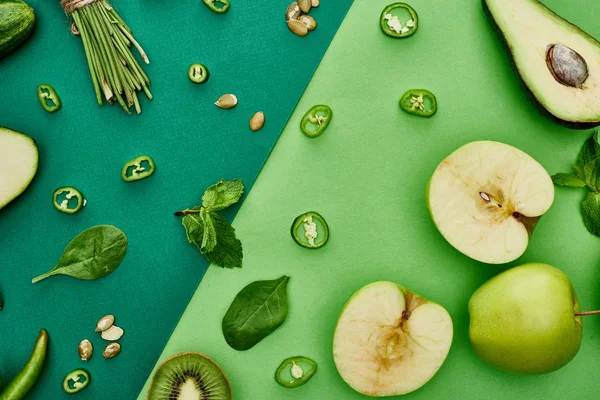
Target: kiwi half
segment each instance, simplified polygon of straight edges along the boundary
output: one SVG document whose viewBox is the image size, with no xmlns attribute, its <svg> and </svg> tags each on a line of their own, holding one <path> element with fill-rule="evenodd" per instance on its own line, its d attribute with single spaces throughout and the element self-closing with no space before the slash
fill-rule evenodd
<svg viewBox="0 0 600 400">
<path fill-rule="evenodd" d="M 199 353 L 187 352 L 174 355 L 161 364 L 154 375 L 146 400 L 232 400 L 232 395 L 230 384 L 224 373 L 214 361 L 205 355 Z"/>
</svg>

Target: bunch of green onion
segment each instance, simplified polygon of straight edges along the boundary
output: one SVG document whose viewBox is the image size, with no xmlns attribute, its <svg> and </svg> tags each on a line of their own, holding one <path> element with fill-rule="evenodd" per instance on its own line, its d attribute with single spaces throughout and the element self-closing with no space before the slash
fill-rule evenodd
<svg viewBox="0 0 600 400">
<path fill-rule="evenodd" d="M 123 20 L 106 0 L 62 0 L 61 4 L 65 10 L 75 20 L 72 29 L 73 33 L 81 35 L 97 99 L 99 106 L 103 103 L 102 96 L 110 103 L 117 101 L 127 113 L 131 113 L 128 108 L 133 105 L 139 115 L 141 110 L 137 93 L 143 90 L 150 99 L 154 98 L 148 88 L 150 81 L 139 64 L 134 57 L 130 49 L 132 45 L 136 47 L 144 61 L 148 64 L 149 60 L 144 51 L 134 38 L 131 30 Z"/>
</svg>

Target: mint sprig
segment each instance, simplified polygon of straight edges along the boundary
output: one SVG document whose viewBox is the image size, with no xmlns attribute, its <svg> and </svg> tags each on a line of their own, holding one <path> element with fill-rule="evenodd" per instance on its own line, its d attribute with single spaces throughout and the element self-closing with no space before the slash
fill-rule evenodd
<svg viewBox="0 0 600 400">
<path fill-rule="evenodd" d="M 238 268 L 242 267 L 243 250 L 242 245 L 235 235 L 235 230 L 228 221 L 215 212 L 224 209 L 238 202 L 245 190 L 242 181 L 238 179 L 230 181 L 221 180 L 207 189 L 202 198 L 202 205 L 176 212 L 175 215 L 184 216 L 182 222 L 189 242 L 195 245 L 210 263 L 226 268 Z"/>
<path fill-rule="evenodd" d="M 600 145 L 598 142 L 598 132 L 595 132 L 584 144 L 579 154 L 578 159 L 576 164 L 571 165 L 572 173 L 558 173 L 551 177 L 555 185 L 569 187 L 588 187 L 591 191 L 587 195 L 582 204 L 582 212 L 585 225 L 589 232 L 600 237 Z"/>
</svg>

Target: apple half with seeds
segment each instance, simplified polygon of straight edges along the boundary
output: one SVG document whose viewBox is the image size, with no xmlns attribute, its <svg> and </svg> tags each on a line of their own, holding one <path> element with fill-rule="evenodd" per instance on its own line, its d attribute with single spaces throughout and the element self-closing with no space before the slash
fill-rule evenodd
<svg viewBox="0 0 600 400">
<path fill-rule="evenodd" d="M 453 327 L 450 315 L 443 307 L 424 298 L 393 282 L 381 281 L 367 285 L 354 294 L 346 304 L 341 314 L 334 334 L 333 347 L 334 361 L 339 373 L 346 383 L 359 393 L 369 396 L 378 397 L 402 395 L 415 391 L 427 383 L 441 367 L 449 352 L 453 337 Z"/>
<path fill-rule="evenodd" d="M 550 176 L 541 164 L 524 152 L 507 144 L 491 141 L 477 141 L 465 145 L 456 150 L 440 163 L 432 177 L 428 188 L 427 199 L 431 215 L 436 226 L 447 241 L 458 250 L 469 257 L 482 262 L 492 264 L 504 264 L 519 258 L 526 250 L 534 228 L 541 216 L 548 211 L 554 201 L 554 186 Z"/>
</svg>

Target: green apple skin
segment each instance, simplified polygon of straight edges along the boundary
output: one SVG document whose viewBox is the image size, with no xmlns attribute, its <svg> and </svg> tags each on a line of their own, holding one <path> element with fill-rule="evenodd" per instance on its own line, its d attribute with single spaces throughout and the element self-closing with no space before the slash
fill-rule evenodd
<svg viewBox="0 0 600 400">
<path fill-rule="evenodd" d="M 560 270 L 547 264 L 531 263 L 510 269 L 489 280 L 474 293 L 469 302 L 470 326 L 469 331 L 471 342 L 476 352 L 483 360 L 500 369 L 512 372 L 526 374 L 541 374 L 555 371 L 570 362 L 579 350 L 582 336 L 581 316 L 574 316 L 580 309 L 575 291 L 568 277 Z"/>
</svg>

